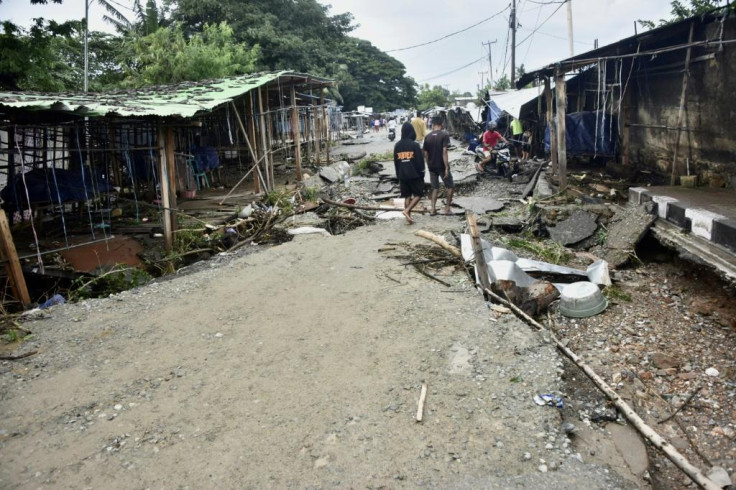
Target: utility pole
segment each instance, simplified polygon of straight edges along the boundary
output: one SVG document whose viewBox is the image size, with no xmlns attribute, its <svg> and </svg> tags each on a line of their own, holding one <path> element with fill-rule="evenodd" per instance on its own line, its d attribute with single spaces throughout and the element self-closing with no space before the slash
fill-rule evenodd
<svg viewBox="0 0 736 490">
<path fill-rule="evenodd" d="M 573 36 L 573 28 L 572 5 L 572 0 L 567 0 L 567 17 L 568 33 L 569 45 L 570 57 L 574 57 Z"/>
<path fill-rule="evenodd" d="M 85 0 L 85 21 L 84 44 L 84 92 L 88 92 L 88 54 L 89 14 L 89 0 Z"/>
<path fill-rule="evenodd" d="M 496 43 L 498 41 L 496 40 L 492 41 L 490 41 L 486 43 L 482 43 L 483 45 L 488 47 L 489 55 L 489 70 L 490 82 L 491 90 L 493 87 L 493 75 L 492 58 L 492 54 L 491 45 Z"/>
<path fill-rule="evenodd" d="M 489 72 L 485 71 L 482 71 L 477 73 L 482 76 L 481 77 L 481 88 L 485 89 L 486 86 L 484 82 L 484 75 Z"/>
<path fill-rule="evenodd" d="M 516 41 L 516 30 L 517 26 L 516 13 L 516 0 L 512 0 L 512 6 L 510 16 L 511 40 L 511 70 L 510 83 L 512 88 L 514 88 L 515 82 L 515 73 L 516 65 L 515 67 Z"/>
</svg>

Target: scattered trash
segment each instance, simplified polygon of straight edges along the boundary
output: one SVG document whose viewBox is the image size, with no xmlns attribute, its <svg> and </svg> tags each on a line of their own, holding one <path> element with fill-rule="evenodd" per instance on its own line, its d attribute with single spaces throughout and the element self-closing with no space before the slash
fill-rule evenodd
<svg viewBox="0 0 736 490">
<path fill-rule="evenodd" d="M 562 397 L 558 395 L 552 394 L 535 394 L 533 399 L 536 404 L 540 406 L 549 406 L 556 407 L 562 409 L 564 405 Z"/>
<path fill-rule="evenodd" d="M 712 367 L 708 368 L 705 372 L 707 376 L 713 377 L 718 377 L 720 373 L 719 372 L 718 370 Z"/>
<path fill-rule="evenodd" d="M 64 297 L 59 294 L 56 294 L 43 303 L 39 305 L 39 309 L 43 310 L 55 305 L 67 303 Z"/>
<path fill-rule="evenodd" d="M 707 477 L 711 480 L 718 486 L 721 488 L 731 487 L 732 483 L 731 478 L 728 473 L 724 468 L 718 466 L 714 466 L 708 474 Z"/>
<path fill-rule="evenodd" d="M 247 218 L 251 216 L 254 210 L 253 205 L 249 204 L 242 209 L 241 209 L 239 213 L 238 212 L 238 217 L 243 219 Z"/>
<path fill-rule="evenodd" d="M 559 308 L 561 313 L 567 317 L 580 318 L 592 316 L 604 311 L 608 307 L 608 302 L 601 292 L 598 286 L 591 282 L 583 281 L 567 285 L 562 290 Z"/>
<path fill-rule="evenodd" d="M 324 236 L 328 237 L 332 236 L 328 231 L 322 228 L 312 227 L 301 227 L 299 228 L 293 228 L 287 230 L 288 234 L 293 235 L 316 234 L 321 234 Z"/>
</svg>

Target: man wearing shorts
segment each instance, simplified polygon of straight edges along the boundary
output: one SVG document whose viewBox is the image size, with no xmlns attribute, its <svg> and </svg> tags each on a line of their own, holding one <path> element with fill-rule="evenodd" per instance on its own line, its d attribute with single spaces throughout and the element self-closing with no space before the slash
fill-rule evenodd
<svg viewBox="0 0 736 490">
<path fill-rule="evenodd" d="M 442 119 L 436 116 L 432 120 L 432 124 L 433 130 L 425 137 L 423 147 L 424 156 L 430 173 L 431 187 L 431 210 L 432 214 L 436 214 L 436 203 L 439 187 L 439 180 L 441 177 L 446 189 L 446 205 L 444 210 L 445 214 L 449 214 L 454 190 L 454 184 L 449 165 L 448 151 L 448 147 L 450 143 L 450 138 L 448 133 L 442 129 Z"/>
<path fill-rule="evenodd" d="M 411 123 L 405 122 L 401 129 L 401 138 L 394 147 L 394 161 L 396 173 L 400 184 L 401 197 L 405 198 L 405 208 L 403 212 L 408 224 L 414 224 L 410 214 L 424 194 L 424 176 L 425 166 L 423 154 L 419 144 L 415 141 L 416 133 Z"/>
</svg>

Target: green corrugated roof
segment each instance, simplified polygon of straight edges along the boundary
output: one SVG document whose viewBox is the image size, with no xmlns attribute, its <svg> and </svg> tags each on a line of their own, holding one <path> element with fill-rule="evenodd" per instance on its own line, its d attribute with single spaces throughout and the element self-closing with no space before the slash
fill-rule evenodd
<svg viewBox="0 0 736 490">
<path fill-rule="evenodd" d="M 215 108 L 245 94 L 249 91 L 279 79 L 285 79 L 284 82 L 299 81 L 312 84 L 326 84 L 332 82 L 318 77 L 287 71 L 253 74 L 201 82 L 188 82 L 172 85 L 151 87 L 134 90 L 99 93 L 50 93 L 28 92 L 0 92 L 0 108 L 22 109 L 32 111 L 49 110 L 76 114 L 82 116 L 96 117 L 110 115 L 143 117 L 148 116 L 188 118 Z"/>
</svg>

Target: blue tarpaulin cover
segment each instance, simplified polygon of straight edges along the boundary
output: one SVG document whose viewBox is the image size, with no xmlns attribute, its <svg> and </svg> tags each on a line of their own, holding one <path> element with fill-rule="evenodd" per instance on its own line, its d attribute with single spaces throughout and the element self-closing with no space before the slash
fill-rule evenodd
<svg viewBox="0 0 736 490">
<path fill-rule="evenodd" d="M 77 201 L 85 201 L 93 198 L 99 193 L 109 192 L 111 188 L 108 182 L 92 174 L 88 167 L 84 167 L 84 176 L 81 169 L 74 170 L 56 169 L 51 168 L 46 171 L 38 168 L 25 173 L 25 179 L 31 204 L 41 204 Z M 0 196 L 4 202 L 3 207 L 11 211 L 21 211 L 27 209 L 26 192 L 21 175 L 16 175 L 13 184 L 8 185 L 0 191 Z"/>
<path fill-rule="evenodd" d="M 567 114 L 565 119 L 566 129 L 566 143 L 568 155 L 584 155 L 615 156 L 618 150 L 618 128 L 617 117 L 603 111 L 587 111 Z M 549 128 L 545 129 L 545 150 L 550 152 Z"/>
</svg>

